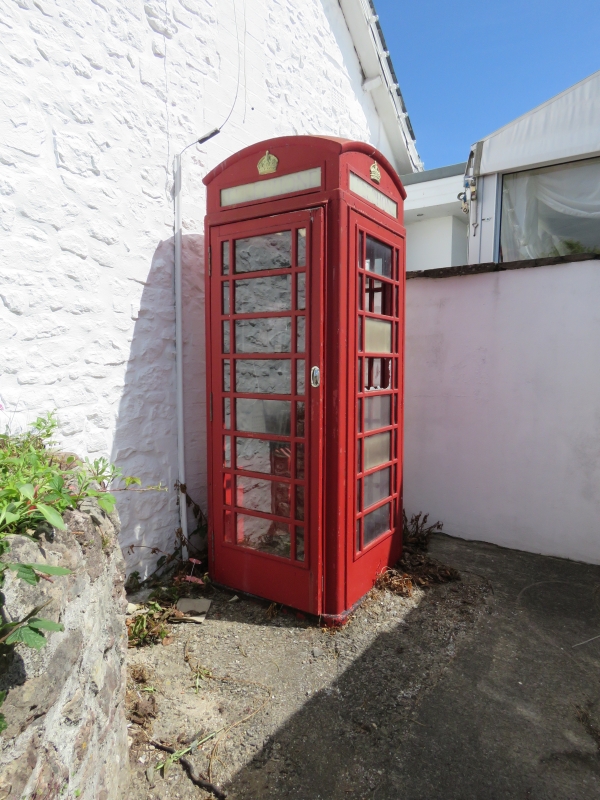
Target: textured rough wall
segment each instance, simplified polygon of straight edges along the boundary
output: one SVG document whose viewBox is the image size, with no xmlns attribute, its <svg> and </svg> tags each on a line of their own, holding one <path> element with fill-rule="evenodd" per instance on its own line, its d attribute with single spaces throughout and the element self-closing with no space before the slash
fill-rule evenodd
<svg viewBox="0 0 600 800">
<path fill-rule="evenodd" d="M 3 243 L 0 254 L 0 398 L 15 425 L 33 419 L 38 412 L 58 408 L 63 447 L 94 457 L 108 455 L 129 473 L 152 483 L 163 481 L 172 491 L 120 500 L 122 540 L 129 566 L 145 571 L 157 559 L 151 548 L 171 549 L 178 517 L 172 486 L 176 478 L 176 433 L 174 363 L 172 159 L 176 151 L 225 120 L 235 96 L 239 64 L 240 83 L 234 112 L 223 132 L 201 148 L 188 149 L 184 157 L 184 255 L 188 487 L 193 499 L 206 503 L 202 224 L 204 211 L 203 175 L 228 155 L 257 140 L 285 134 L 326 133 L 371 141 L 389 154 L 371 98 L 360 89 L 361 70 L 336 0 L 148 0 L 3 0 L 0 16 L 0 222 Z"/>
<path fill-rule="evenodd" d="M 93 500 L 86 500 L 81 511 L 66 512 L 67 531 L 58 531 L 52 543 L 42 538 L 38 544 L 24 537 L 14 537 L 9 560 L 21 563 L 44 563 L 69 567 L 73 574 L 31 586 L 8 573 L 5 586 L 6 610 L 11 619 L 20 619 L 34 607 L 50 601 L 41 615 L 64 624 L 64 632 L 48 634 L 48 644 L 38 652 L 18 644 L 10 657 L 0 660 L 0 689 L 9 689 L 2 710 L 9 726 L 0 737 L 0 796 L 5 800 L 20 800 L 24 797 L 78 797 L 82 800 L 118 800 L 127 786 L 128 775 L 128 749 L 124 702 L 127 637 L 125 628 L 124 561 L 117 541 L 118 525 L 117 515 L 106 516 Z"/>
</svg>

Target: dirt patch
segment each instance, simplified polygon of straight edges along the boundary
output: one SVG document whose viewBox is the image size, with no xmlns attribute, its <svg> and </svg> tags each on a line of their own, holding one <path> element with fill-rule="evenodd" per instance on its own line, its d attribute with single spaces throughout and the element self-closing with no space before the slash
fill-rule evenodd
<svg viewBox="0 0 600 800">
<path fill-rule="evenodd" d="M 212 606 L 203 625 L 184 623 L 172 626 L 165 643 L 129 650 L 130 755 L 133 778 L 127 797 L 132 800 L 212 797 L 211 793 L 193 784 L 186 769 L 176 762 L 163 775 L 153 769 L 168 756 L 150 743 L 150 739 L 181 751 L 193 741 L 203 742 L 185 755 L 194 773 L 227 789 L 230 798 L 253 800 L 271 797 L 334 798 L 371 797 L 379 776 L 373 765 L 386 753 L 393 764 L 394 752 L 416 718 L 419 701 L 455 656 L 457 646 L 487 610 L 488 584 L 478 578 L 424 590 L 415 585 L 409 598 L 375 588 L 345 627 L 338 630 L 320 628 L 316 620 L 277 606 L 247 599 L 235 600 L 229 592 L 211 590 Z M 305 774 L 315 748 L 320 749 L 336 778 L 334 787 L 326 774 Z"/>
</svg>

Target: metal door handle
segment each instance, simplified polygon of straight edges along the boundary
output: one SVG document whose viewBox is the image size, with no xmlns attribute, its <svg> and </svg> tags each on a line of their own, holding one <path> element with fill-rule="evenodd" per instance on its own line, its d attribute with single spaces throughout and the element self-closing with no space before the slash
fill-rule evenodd
<svg viewBox="0 0 600 800">
<path fill-rule="evenodd" d="M 319 387 L 320 383 L 320 370 L 318 366 L 313 366 L 310 373 L 311 387 L 315 388 Z"/>
</svg>

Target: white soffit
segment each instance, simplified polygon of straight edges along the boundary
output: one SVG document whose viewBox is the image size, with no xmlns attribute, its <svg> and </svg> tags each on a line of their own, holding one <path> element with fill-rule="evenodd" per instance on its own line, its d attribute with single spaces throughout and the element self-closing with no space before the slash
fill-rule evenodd
<svg viewBox="0 0 600 800">
<path fill-rule="evenodd" d="M 384 128 L 394 156 L 394 166 L 399 174 L 423 171 L 423 165 L 417 151 L 412 128 L 388 60 L 388 55 L 377 24 L 378 19 L 369 0 L 339 0 L 340 5 L 356 51 L 364 76 L 363 89 L 370 93 Z"/>
<path fill-rule="evenodd" d="M 600 154 L 600 70 L 582 81 L 483 139 L 480 165 L 475 174 L 501 173 Z"/>
</svg>

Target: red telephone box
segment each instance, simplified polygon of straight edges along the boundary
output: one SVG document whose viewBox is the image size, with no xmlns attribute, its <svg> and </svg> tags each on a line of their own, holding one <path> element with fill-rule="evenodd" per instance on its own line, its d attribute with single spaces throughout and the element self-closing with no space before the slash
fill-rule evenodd
<svg viewBox="0 0 600 800">
<path fill-rule="evenodd" d="M 405 269 L 404 188 L 389 162 L 372 145 L 327 137 L 298 136 L 274 139 L 248 147 L 224 161 L 207 176 L 206 256 L 208 265 L 206 286 L 210 573 L 217 583 L 339 622 L 372 586 L 378 572 L 396 561 L 401 552 L 402 515 L 403 358 Z"/>
</svg>

